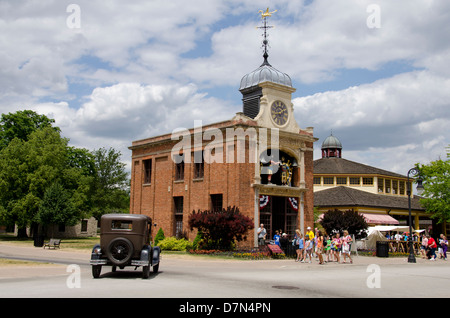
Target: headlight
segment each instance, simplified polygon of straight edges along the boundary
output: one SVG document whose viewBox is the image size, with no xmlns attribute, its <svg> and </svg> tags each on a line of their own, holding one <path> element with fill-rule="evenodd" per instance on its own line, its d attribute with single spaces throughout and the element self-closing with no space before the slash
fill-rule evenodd
<svg viewBox="0 0 450 318">
<path fill-rule="evenodd" d="M 93 253 L 96 254 L 101 254 L 101 248 L 100 247 L 96 247 L 95 249 L 94 247 Z"/>
</svg>

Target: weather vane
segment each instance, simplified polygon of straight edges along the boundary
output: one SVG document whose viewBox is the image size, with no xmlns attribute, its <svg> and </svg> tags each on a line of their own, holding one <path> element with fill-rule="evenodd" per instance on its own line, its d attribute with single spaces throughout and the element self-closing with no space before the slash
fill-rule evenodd
<svg viewBox="0 0 450 318">
<path fill-rule="evenodd" d="M 277 10 L 270 12 L 268 7 L 265 12 L 263 10 L 259 10 L 258 14 L 259 13 L 261 13 L 261 17 L 263 21 L 263 26 L 257 28 L 264 30 L 263 37 L 264 38 L 263 43 L 264 52 L 263 57 L 264 57 L 264 61 L 263 65 L 270 65 L 267 60 L 268 56 L 268 42 L 267 38 L 268 36 L 267 31 L 269 28 L 273 28 L 273 26 L 271 26 L 267 25 L 267 18 L 272 16 L 273 13 L 277 12 Z"/>
</svg>

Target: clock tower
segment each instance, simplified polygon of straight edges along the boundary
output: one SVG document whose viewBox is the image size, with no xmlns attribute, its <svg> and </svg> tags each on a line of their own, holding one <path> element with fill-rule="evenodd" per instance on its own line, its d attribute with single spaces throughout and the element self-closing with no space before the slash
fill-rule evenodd
<svg viewBox="0 0 450 318">
<path fill-rule="evenodd" d="M 292 95 L 296 90 L 292 85 L 291 78 L 286 74 L 274 68 L 268 61 L 268 51 L 267 30 L 272 27 L 267 25 L 267 19 L 272 14 L 267 12 L 262 14 L 263 24 L 260 28 L 264 30 L 263 37 L 264 60 L 260 67 L 244 76 L 241 80 L 240 89 L 239 89 L 243 96 L 243 114 L 257 122 L 258 126 L 269 128 L 277 128 L 284 131 L 298 133 L 300 129 L 294 117 L 294 112 L 292 100 Z"/>
</svg>

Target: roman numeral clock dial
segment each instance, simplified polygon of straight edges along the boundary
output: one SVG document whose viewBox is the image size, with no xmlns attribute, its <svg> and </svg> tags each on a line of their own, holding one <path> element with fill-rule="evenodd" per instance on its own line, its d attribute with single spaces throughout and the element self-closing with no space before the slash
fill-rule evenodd
<svg viewBox="0 0 450 318">
<path fill-rule="evenodd" d="M 271 116 L 274 123 L 280 126 L 283 126 L 287 122 L 289 114 L 288 111 L 287 107 L 283 102 L 279 101 L 276 101 L 272 104 L 271 109 Z"/>
</svg>

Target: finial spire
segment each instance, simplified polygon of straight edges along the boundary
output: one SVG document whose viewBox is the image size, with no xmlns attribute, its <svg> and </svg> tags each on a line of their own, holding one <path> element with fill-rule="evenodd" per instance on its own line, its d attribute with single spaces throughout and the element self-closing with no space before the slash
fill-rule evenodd
<svg viewBox="0 0 450 318">
<path fill-rule="evenodd" d="M 267 25 L 267 18 L 272 16 L 273 13 L 277 12 L 277 10 L 270 12 L 268 7 L 265 12 L 263 10 L 259 10 L 258 14 L 259 13 L 261 13 L 261 15 L 263 22 L 263 26 L 257 28 L 263 29 L 264 30 L 263 37 L 263 44 L 264 54 L 263 52 L 264 61 L 262 65 L 270 65 L 268 62 L 268 42 L 267 38 L 268 36 L 267 31 L 269 28 L 273 28 L 273 26 L 271 26 Z"/>
</svg>

